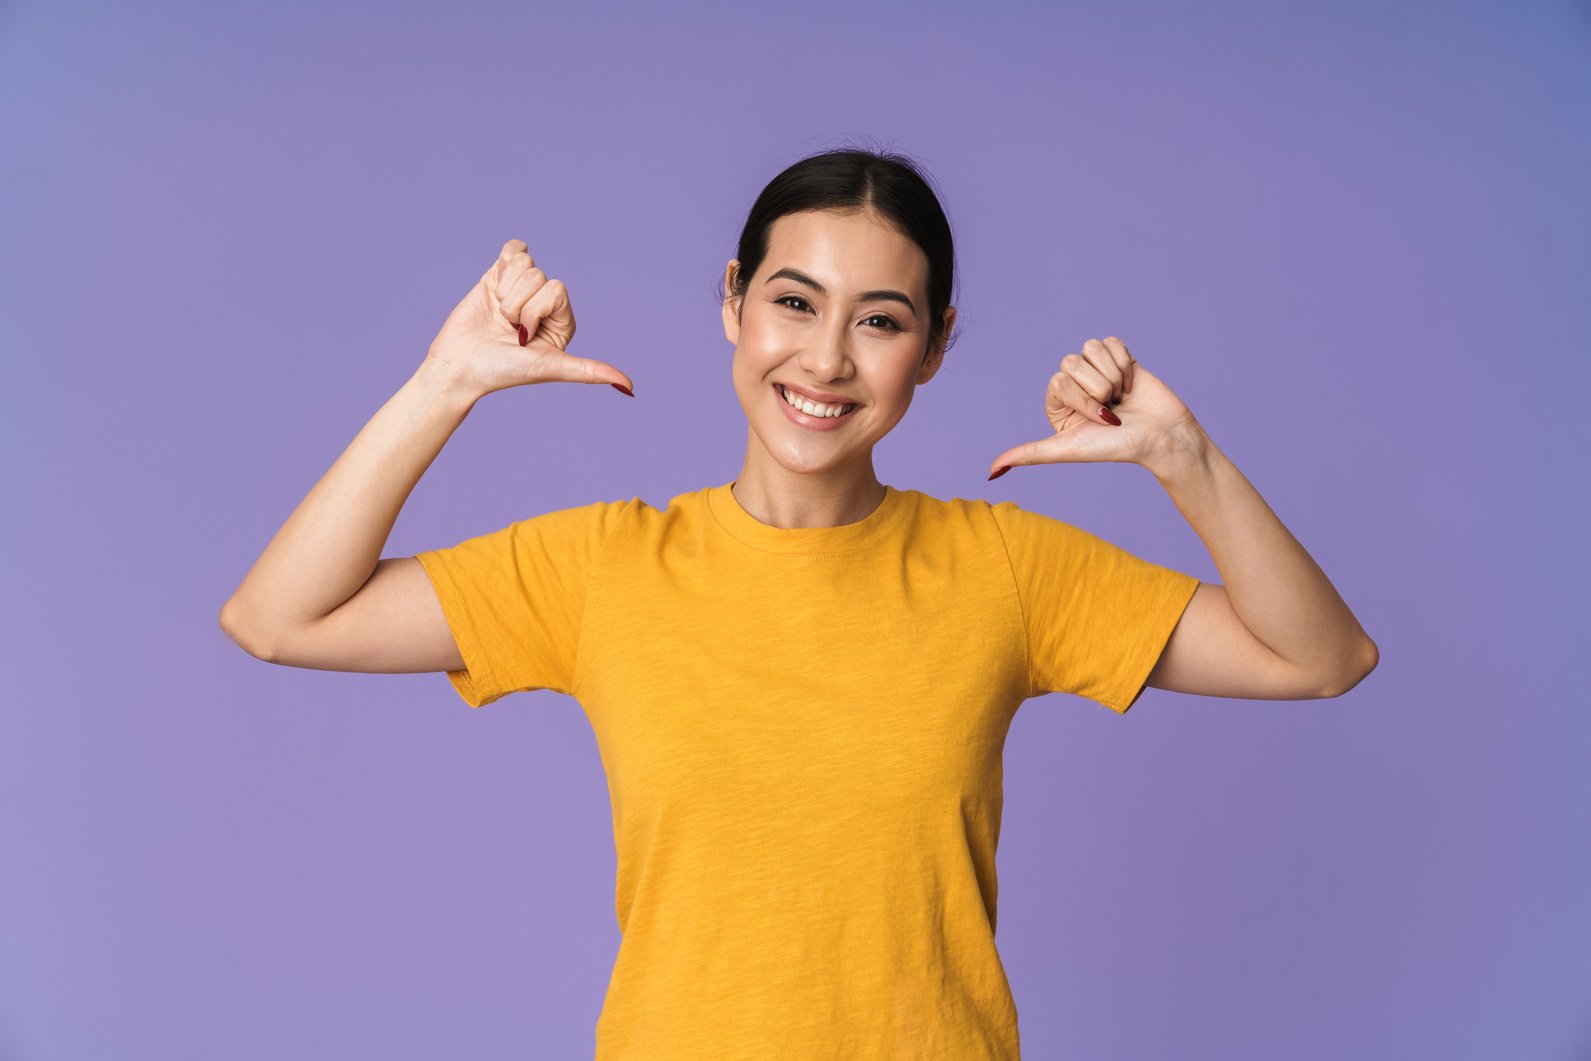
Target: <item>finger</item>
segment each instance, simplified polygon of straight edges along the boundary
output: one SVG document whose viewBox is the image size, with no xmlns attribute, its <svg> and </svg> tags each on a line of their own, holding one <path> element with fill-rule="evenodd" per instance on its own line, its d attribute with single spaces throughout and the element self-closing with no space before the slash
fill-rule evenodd
<svg viewBox="0 0 1591 1061">
<path fill-rule="evenodd" d="M 500 263 L 499 270 L 498 290 L 500 294 L 506 294 L 523 274 L 534 266 L 533 259 L 527 254 L 521 253 L 509 257 Z"/>
<path fill-rule="evenodd" d="M 545 287 L 548 282 L 547 275 L 541 269 L 525 265 L 529 257 L 522 257 L 510 263 L 509 270 L 517 270 L 512 281 L 502 288 L 501 313 L 510 323 L 522 323 L 529 327 L 530 323 L 524 308 L 529 300 Z M 534 334 L 535 328 L 531 326 L 530 333 Z"/>
<path fill-rule="evenodd" d="M 1080 363 L 1074 363 L 1070 370 L 1058 374 L 1055 389 L 1060 400 L 1066 405 L 1082 413 L 1094 421 L 1119 426 L 1121 421 L 1101 402 L 1100 397 L 1108 397 L 1110 392 L 1109 385 L 1098 372 L 1079 358 Z M 1079 380 L 1079 376 L 1091 377 L 1088 387 Z M 1062 360 L 1064 365 L 1078 354 Z"/>
<path fill-rule="evenodd" d="M 1095 397 L 1102 401 L 1109 400 L 1112 404 L 1119 401 L 1123 390 L 1125 363 L 1119 360 L 1115 352 L 1099 339 L 1089 339 L 1083 345 L 1081 355 L 1086 362 L 1094 368 L 1109 386 L 1108 394 L 1095 393 Z"/>
<path fill-rule="evenodd" d="M 534 336 L 544 320 L 552 326 L 547 331 L 547 335 L 557 340 L 552 344 L 563 350 L 572 336 L 572 312 L 569 306 L 567 289 L 561 280 L 553 278 L 540 285 L 519 310 L 517 318 Z"/>
<path fill-rule="evenodd" d="M 487 287 L 494 312 L 502 313 L 503 295 L 508 291 L 514 282 L 532 263 L 530 256 L 521 251 L 505 257 L 499 257 L 487 274 Z"/>
<path fill-rule="evenodd" d="M 522 240 L 516 239 L 510 239 L 503 245 L 497 258 L 486 273 L 495 280 L 502 277 L 505 264 L 517 254 L 526 253 L 528 248 Z"/>
<path fill-rule="evenodd" d="M 507 241 L 501 249 L 498 260 L 499 265 L 504 263 L 517 254 L 528 254 L 528 248 L 524 241 L 516 238 Z"/>
<path fill-rule="evenodd" d="M 1134 374 L 1133 369 L 1136 362 L 1123 341 L 1117 337 L 1111 336 L 1102 341 L 1113 356 L 1116 362 L 1123 370 L 1123 382 L 1121 394 L 1131 393 Z"/>
<path fill-rule="evenodd" d="M 1060 376 L 1072 380 L 1075 388 L 1074 394 L 1101 404 L 1112 397 L 1115 387 L 1106 373 L 1111 369 L 1102 370 L 1094 366 L 1080 354 L 1072 354 L 1062 359 Z M 1073 407 L 1093 416 L 1093 410 L 1082 402 L 1069 402 Z"/>
</svg>

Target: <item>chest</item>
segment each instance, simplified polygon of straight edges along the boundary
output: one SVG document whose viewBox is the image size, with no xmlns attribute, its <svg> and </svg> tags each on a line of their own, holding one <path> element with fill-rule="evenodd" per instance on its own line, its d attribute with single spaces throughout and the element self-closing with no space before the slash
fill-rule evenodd
<svg viewBox="0 0 1591 1061">
<path fill-rule="evenodd" d="M 1026 659 L 1021 617 L 1008 576 L 989 557 L 922 555 L 860 565 L 834 558 L 737 564 L 618 563 L 594 590 L 583 622 L 578 696 L 595 729 L 616 804 L 641 800 L 668 805 L 682 800 L 762 820 L 795 803 L 836 813 L 869 814 L 929 801 L 954 803 L 990 788 L 1012 715 L 1023 696 Z"/>
</svg>

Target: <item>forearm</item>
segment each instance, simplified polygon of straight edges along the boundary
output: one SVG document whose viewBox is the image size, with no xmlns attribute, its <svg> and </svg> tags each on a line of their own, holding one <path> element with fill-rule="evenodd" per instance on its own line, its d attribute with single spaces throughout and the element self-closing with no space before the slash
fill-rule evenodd
<svg viewBox="0 0 1591 1061">
<path fill-rule="evenodd" d="M 1249 481 L 1196 424 L 1181 432 L 1167 452 L 1146 464 L 1211 553 L 1234 612 L 1253 635 L 1276 654 L 1304 672 L 1331 683 L 1344 677 L 1355 682 L 1376 662 L 1376 648 L 1318 564 L 1287 529 Z"/>
<path fill-rule="evenodd" d="M 269 639 L 275 631 L 295 629 L 324 617 L 356 593 L 373 573 L 396 518 L 417 482 L 467 415 L 478 395 L 465 389 L 456 372 L 443 363 L 427 358 L 416 372 L 370 420 L 279 529 L 222 611 L 221 624 L 234 639 Z"/>
</svg>

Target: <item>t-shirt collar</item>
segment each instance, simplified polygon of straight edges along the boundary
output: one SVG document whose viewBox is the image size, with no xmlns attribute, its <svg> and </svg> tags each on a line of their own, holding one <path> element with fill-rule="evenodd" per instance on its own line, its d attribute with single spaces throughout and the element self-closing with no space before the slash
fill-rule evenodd
<svg viewBox="0 0 1591 1061">
<path fill-rule="evenodd" d="M 716 522 L 726 531 L 744 544 L 763 551 L 792 554 L 817 554 L 854 551 L 874 543 L 888 533 L 905 507 L 905 493 L 885 483 L 885 497 L 872 512 L 857 522 L 834 527 L 781 528 L 762 523 L 741 507 L 732 490 L 733 481 L 707 489 L 708 506 Z"/>
</svg>

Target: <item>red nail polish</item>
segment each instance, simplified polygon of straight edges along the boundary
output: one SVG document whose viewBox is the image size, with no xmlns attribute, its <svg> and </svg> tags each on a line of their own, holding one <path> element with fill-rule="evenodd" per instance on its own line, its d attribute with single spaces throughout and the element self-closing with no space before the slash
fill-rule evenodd
<svg viewBox="0 0 1591 1061">
<path fill-rule="evenodd" d="M 528 344 L 528 332 L 526 328 L 523 324 L 516 325 L 518 336 L 518 341 L 519 345 L 524 346 Z"/>
<path fill-rule="evenodd" d="M 634 397 L 633 391 L 617 383 L 610 383 L 611 386 L 629 396 Z"/>
<path fill-rule="evenodd" d="M 988 477 L 990 481 L 999 477 L 1010 470 L 1011 466 L 1007 465 L 1002 465 L 993 473 Z"/>
<path fill-rule="evenodd" d="M 1101 418 L 1108 423 L 1116 426 L 1120 426 L 1121 422 L 1117 416 L 1107 407 L 1102 405 L 1100 409 Z"/>
</svg>

